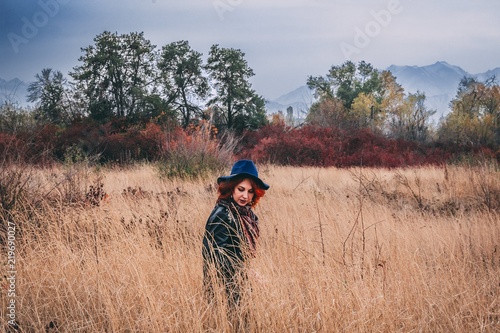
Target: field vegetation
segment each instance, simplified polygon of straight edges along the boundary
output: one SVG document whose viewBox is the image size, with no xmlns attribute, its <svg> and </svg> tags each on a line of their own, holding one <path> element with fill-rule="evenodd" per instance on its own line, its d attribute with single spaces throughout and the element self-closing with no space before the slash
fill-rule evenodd
<svg viewBox="0 0 500 333">
<path fill-rule="evenodd" d="M 210 306 L 203 297 L 201 243 L 205 223 L 216 198 L 215 173 L 206 173 L 199 177 L 162 177 L 162 169 L 148 163 L 119 168 L 94 166 L 87 160 L 42 168 L 23 164 L 4 164 L 0 172 L 3 229 L 8 220 L 16 224 L 16 323 L 23 332 L 265 332 L 499 332 L 500 326 L 500 174 L 498 164 L 486 162 L 467 166 L 428 166 L 396 169 L 295 167 L 259 164 L 261 177 L 272 186 L 257 208 L 262 230 L 257 256 L 249 264 L 249 279 L 236 320 L 228 320 L 224 308 Z M 0 325 L 7 328 L 7 293 L 1 292 Z M 4 275 L 1 289 L 9 287 Z M 1 240 L 5 243 L 6 235 L 2 229 Z"/>
<path fill-rule="evenodd" d="M 316 98 L 308 110 L 293 110 L 267 115 L 265 99 L 254 91 L 249 80 L 254 75 L 241 50 L 211 45 L 206 62 L 186 41 L 172 42 L 157 49 L 141 32 L 121 34 L 104 31 L 83 52 L 68 78 L 56 69 L 44 68 L 29 85 L 27 98 L 34 108 L 23 108 L 13 101 L 0 105 L 0 273 L 0 327 L 15 332 L 500 332 L 500 87 L 494 77 L 481 81 L 466 76 L 460 81 L 448 115 L 435 124 L 429 122 L 436 111 L 426 108 L 424 93 L 407 93 L 390 72 L 378 70 L 364 61 L 333 65 L 325 76 L 309 77 L 306 83 Z M 227 316 L 227 308 L 208 303 L 203 294 L 201 243 L 205 222 L 216 200 L 216 176 L 227 173 L 233 161 L 242 158 L 253 159 L 271 189 L 257 208 L 262 230 L 257 256 L 249 264 L 242 304 L 234 316 Z"/>
</svg>

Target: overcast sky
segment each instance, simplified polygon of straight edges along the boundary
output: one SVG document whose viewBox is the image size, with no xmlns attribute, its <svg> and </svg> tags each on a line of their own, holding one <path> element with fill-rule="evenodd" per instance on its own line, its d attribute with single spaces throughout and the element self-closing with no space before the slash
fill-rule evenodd
<svg viewBox="0 0 500 333">
<path fill-rule="evenodd" d="M 27 82 L 32 81 L 34 76 L 46 67 L 61 71 L 66 75 L 75 66 L 80 64 L 78 58 L 83 54 L 79 48 L 93 45 L 93 38 L 106 30 L 120 33 L 141 32 L 158 48 L 174 41 L 185 40 L 206 58 L 211 45 L 218 44 L 222 47 L 241 49 L 255 74 L 251 81 L 258 94 L 273 99 L 306 83 L 307 76 L 325 75 L 332 65 L 339 65 L 348 60 L 365 60 L 381 70 L 391 65 L 428 65 L 441 60 L 460 67 L 471 73 L 480 73 L 500 66 L 500 0 L 320 0 L 135 0 L 0 0 L 0 78 L 8 80 L 17 77 Z"/>
</svg>

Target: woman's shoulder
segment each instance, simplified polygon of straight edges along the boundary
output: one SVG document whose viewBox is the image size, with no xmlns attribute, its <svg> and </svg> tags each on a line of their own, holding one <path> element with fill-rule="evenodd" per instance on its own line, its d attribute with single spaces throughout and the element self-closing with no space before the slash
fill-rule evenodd
<svg viewBox="0 0 500 333">
<path fill-rule="evenodd" d="M 209 217 L 209 222 L 216 222 L 225 221 L 229 219 L 229 209 L 225 206 L 219 203 L 217 203 L 213 209 Z"/>
</svg>

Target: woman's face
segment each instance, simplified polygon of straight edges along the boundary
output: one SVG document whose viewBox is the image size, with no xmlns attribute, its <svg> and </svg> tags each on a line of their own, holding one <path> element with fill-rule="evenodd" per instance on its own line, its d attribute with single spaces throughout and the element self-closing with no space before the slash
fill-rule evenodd
<svg viewBox="0 0 500 333">
<path fill-rule="evenodd" d="M 251 185 L 250 181 L 247 179 L 245 179 L 242 181 L 234 188 L 233 193 L 233 198 L 236 203 L 241 206 L 245 206 L 251 202 L 252 202 L 254 195 L 254 190 Z"/>
</svg>

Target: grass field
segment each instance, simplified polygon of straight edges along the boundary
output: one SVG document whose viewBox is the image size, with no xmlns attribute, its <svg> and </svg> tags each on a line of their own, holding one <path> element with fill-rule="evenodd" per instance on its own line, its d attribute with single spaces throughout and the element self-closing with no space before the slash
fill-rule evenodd
<svg viewBox="0 0 500 333">
<path fill-rule="evenodd" d="M 261 221 L 261 235 L 256 258 L 249 263 L 249 282 L 246 286 L 239 322 L 228 322 L 224 309 L 207 306 L 202 290 L 201 241 L 205 223 L 216 198 L 215 175 L 197 180 L 161 180 L 152 166 L 142 165 L 123 169 L 60 168 L 47 170 L 29 169 L 28 181 L 22 183 L 26 191 L 9 217 L 16 225 L 16 320 L 25 332 L 233 332 L 237 326 L 241 332 L 500 332 L 500 173 L 495 166 L 425 168 L 389 170 L 381 169 L 333 169 L 260 166 L 261 177 L 272 186 L 255 210 Z M 8 318 L 8 281 L 3 277 L 1 325 L 6 326 Z"/>
</svg>

